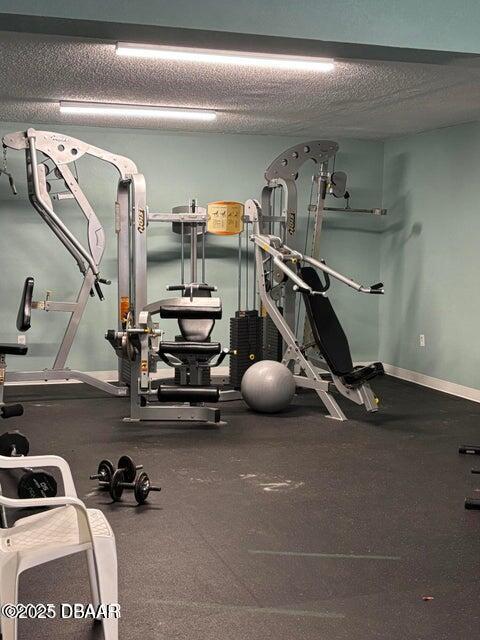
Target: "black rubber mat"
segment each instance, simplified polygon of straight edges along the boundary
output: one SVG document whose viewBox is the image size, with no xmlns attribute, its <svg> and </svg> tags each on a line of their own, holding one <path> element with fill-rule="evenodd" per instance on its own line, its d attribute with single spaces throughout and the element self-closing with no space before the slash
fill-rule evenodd
<svg viewBox="0 0 480 640">
<path fill-rule="evenodd" d="M 289 412 L 276 416 L 259 416 L 248 411 L 241 402 L 221 404 L 228 425 L 219 430 L 194 427 L 125 424 L 120 420 L 128 411 L 127 400 L 108 397 L 80 385 L 8 388 L 8 397 L 25 402 L 25 416 L 2 423 L 1 428 L 22 430 L 31 440 L 31 453 L 54 453 L 64 456 L 71 464 L 80 498 L 106 512 L 116 534 L 120 572 L 121 638 L 180 640 L 345 640 L 464 640 L 475 637 L 479 625 L 480 513 L 464 511 L 463 498 L 475 490 L 475 477 L 468 474 L 477 458 L 457 455 L 458 444 L 480 443 L 480 405 L 385 377 L 374 385 L 382 399 L 380 413 L 370 416 L 349 402 L 341 403 L 351 420 L 344 424 L 327 419 L 317 398 L 311 392 L 297 396 Z M 20 602 L 88 602 L 85 561 L 78 555 L 26 573 L 20 583 Z M 137 508 L 128 493 L 122 503 L 111 504 L 106 494 L 98 494 L 88 477 L 102 457 L 117 460 L 121 454 L 131 454 L 164 489 L 151 497 L 150 504 Z M 101 630 L 85 621 L 20 621 L 20 639 L 102 638 Z"/>
</svg>

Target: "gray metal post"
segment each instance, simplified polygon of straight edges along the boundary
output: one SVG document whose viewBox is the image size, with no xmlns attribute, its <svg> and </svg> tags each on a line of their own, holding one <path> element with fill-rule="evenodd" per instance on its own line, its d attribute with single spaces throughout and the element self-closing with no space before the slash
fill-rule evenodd
<svg viewBox="0 0 480 640">
<path fill-rule="evenodd" d="M 81 288 L 77 297 L 75 310 L 71 315 L 53 365 L 53 370 L 60 370 L 65 368 L 66 362 L 77 332 L 78 328 L 95 281 L 95 276 L 89 268 L 86 274 Z"/>
<path fill-rule="evenodd" d="M 190 226 L 190 283 L 197 283 L 197 230 L 196 225 L 192 223 Z"/>
</svg>

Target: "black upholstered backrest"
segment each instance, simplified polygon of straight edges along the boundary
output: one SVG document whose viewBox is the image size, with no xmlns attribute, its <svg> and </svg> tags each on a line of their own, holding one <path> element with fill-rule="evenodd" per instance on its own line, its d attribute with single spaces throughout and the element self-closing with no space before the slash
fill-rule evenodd
<svg viewBox="0 0 480 640">
<path fill-rule="evenodd" d="M 16 324 L 18 331 L 24 332 L 30 329 L 31 325 L 31 317 L 34 283 L 34 277 L 27 277 L 25 281 L 21 300 L 17 317 L 17 321 Z"/>
<path fill-rule="evenodd" d="M 208 340 L 215 324 L 215 320 L 211 319 L 190 319 L 185 318 L 177 320 L 182 336 L 186 341 L 195 342 L 204 342 Z M 198 289 L 193 291 L 193 297 L 211 297 L 211 291 Z M 184 293 L 182 297 L 190 297 L 190 290 L 187 289 Z"/>
<path fill-rule="evenodd" d="M 306 311 L 312 330 L 313 336 L 321 354 L 334 374 L 340 376 L 345 375 L 353 370 L 353 364 L 348 341 L 337 316 L 328 298 L 323 296 L 314 296 L 303 294 Z M 314 267 L 302 267 L 301 272 L 301 278 L 314 290 L 320 291 L 323 285 Z"/>
</svg>

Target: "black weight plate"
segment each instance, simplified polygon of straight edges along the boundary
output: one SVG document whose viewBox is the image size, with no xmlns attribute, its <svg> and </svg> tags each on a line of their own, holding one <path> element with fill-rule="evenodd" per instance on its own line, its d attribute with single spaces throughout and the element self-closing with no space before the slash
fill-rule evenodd
<svg viewBox="0 0 480 640">
<path fill-rule="evenodd" d="M 134 482 L 137 474 L 137 471 L 135 463 L 131 457 L 127 455 L 123 455 L 125 456 L 121 456 L 118 462 L 118 469 L 122 469 L 124 472 L 124 482 Z"/>
<path fill-rule="evenodd" d="M 120 486 L 125 482 L 124 469 L 117 469 L 113 475 L 110 485 L 109 489 L 111 498 L 115 502 L 120 501 L 124 490 L 124 486 Z"/>
<path fill-rule="evenodd" d="M 45 471 L 41 470 L 32 470 L 23 474 L 18 483 L 17 488 L 18 498 L 25 499 L 51 497 L 55 497 L 57 494 L 57 483 L 54 477 Z"/>
<path fill-rule="evenodd" d="M 101 476 L 99 479 L 101 482 L 105 482 L 110 483 L 114 473 L 115 469 L 112 462 L 107 459 L 103 459 L 98 465 L 97 474 Z"/>
<path fill-rule="evenodd" d="M 135 499 L 139 505 L 145 503 L 147 499 L 150 492 L 150 479 L 146 473 L 141 473 L 137 479 L 135 483 L 134 491 L 134 495 Z"/>
<path fill-rule="evenodd" d="M 28 438 L 16 430 L 15 432 L 6 432 L 0 436 L 0 455 L 7 456 L 11 456 L 12 450 L 14 448 L 17 455 L 27 455 L 29 451 L 29 443 Z"/>
</svg>

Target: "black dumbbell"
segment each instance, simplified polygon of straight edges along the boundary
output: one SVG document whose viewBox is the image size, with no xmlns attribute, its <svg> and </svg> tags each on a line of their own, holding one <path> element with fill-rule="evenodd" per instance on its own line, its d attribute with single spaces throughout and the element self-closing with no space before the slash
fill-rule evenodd
<svg viewBox="0 0 480 640">
<path fill-rule="evenodd" d="M 109 488 L 111 497 L 114 502 L 120 501 L 124 490 L 133 490 L 136 502 L 140 505 L 145 503 L 151 491 L 159 492 L 162 488 L 151 485 L 149 477 L 145 472 L 141 473 L 133 482 L 127 482 L 125 471 L 119 468 L 113 475 Z"/>
<path fill-rule="evenodd" d="M 103 483 L 110 484 L 113 475 L 115 471 L 113 463 L 107 459 L 103 459 L 99 464 L 97 469 L 97 473 L 90 475 L 90 479 L 93 480 L 97 479 L 101 488 L 105 488 Z"/>
<path fill-rule="evenodd" d="M 117 469 L 120 469 L 124 471 L 124 478 L 126 482 L 134 482 L 137 475 L 137 472 L 143 469 L 143 465 L 136 465 L 132 458 L 128 455 L 124 455 L 119 458 L 117 466 Z"/>
<path fill-rule="evenodd" d="M 23 467 L 24 473 L 19 480 L 17 486 L 18 497 L 22 499 L 53 497 L 57 495 L 57 483 L 54 477 L 42 469 L 34 469 L 27 467 Z M 13 432 L 6 432 L 0 436 L 0 455 L 11 457 L 22 457 L 27 456 L 30 448 L 28 439 L 24 435 L 17 431 Z"/>
<path fill-rule="evenodd" d="M 107 459 L 103 459 L 99 464 L 97 469 L 97 473 L 90 476 L 91 480 L 99 479 L 99 487 L 105 489 L 109 489 L 110 483 L 115 471 L 115 467 L 111 461 Z M 119 458 L 117 466 L 117 469 L 123 470 L 125 474 L 125 481 L 130 482 L 134 481 L 139 470 L 143 469 L 143 465 L 136 465 L 132 458 L 130 456 L 124 455 Z"/>
</svg>

